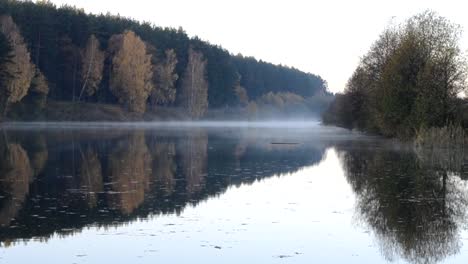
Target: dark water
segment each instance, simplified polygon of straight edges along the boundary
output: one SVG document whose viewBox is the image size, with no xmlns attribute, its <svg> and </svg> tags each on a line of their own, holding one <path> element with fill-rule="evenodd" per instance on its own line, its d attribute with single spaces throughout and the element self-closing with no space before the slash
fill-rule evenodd
<svg viewBox="0 0 468 264">
<path fill-rule="evenodd" d="M 368 137 L 338 129 L 309 124 L 283 128 L 269 124 L 230 124 L 219 125 L 214 124 L 172 126 L 88 124 L 84 126 L 51 124 L 38 126 L 5 126 L 0 137 L 0 263 L 202 263 L 468 263 L 468 197 L 466 153 L 462 150 L 416 150 L 409 146 L 373 137 Z"/>
</svg>

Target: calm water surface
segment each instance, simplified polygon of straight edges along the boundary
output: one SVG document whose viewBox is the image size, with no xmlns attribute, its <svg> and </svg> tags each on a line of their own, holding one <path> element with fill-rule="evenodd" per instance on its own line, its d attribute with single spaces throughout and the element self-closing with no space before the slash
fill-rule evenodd
<svg viewBox="0 0 468 264">
<path fill-rule="evenodd" d="M 55 124 L 29 125 L 20 124 L 4 126 L 0 138 L 0 262 L 9 264 L 38 262 L 57 263 L 369 263 L 468 263 L 468 257 L 468 177 L 467 154 L 462 150 L 416 150 L 409 146 L 386 140 L 313 124 L 300 125 L 294 124 L 288 128 L 266 124 L 231 124 L 219 125 L 211 123 L 198 126 L 186 125 L 130 125 L 88 124 L 84 126 Z"/>
</svg>

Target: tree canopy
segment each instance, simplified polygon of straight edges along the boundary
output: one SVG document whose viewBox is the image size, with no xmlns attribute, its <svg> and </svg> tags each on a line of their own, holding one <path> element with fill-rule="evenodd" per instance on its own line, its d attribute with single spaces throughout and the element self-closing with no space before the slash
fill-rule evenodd
<svg viewBox="0 0 468 264">
<path fill-rule="evenodd" d="M 457 115 L 459 93 L 466 89 L 467 65 L 459 44 L 461 31 L 460 26 L 454 24 L 433 12 L 427 11 L 408 19 L 405 23 L 388 27 L 381 35 L 361 61 L 348 83 L 344 94 L 338 97 L 324 116 L 324 121 L 341 125 L 346 127 L 372 131 L 388 136 L 413 137 L 421 128 L 436 127 L 442 127 L 459 121 Z"/>
</svg>

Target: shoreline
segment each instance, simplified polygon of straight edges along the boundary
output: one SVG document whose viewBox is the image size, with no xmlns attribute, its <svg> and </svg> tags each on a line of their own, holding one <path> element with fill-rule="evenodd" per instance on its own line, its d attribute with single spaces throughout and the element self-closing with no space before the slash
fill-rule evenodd
<svg viewBox="0 0 468 264">
<path fill-rule="evenodd" d="M 320 126 L 323 124 L 318 120 L 296 121 L 283 120 L 277 121 L 236 121 L 204 120 L 194 121 L 186 120 L 182 121 L 172 120 L 170 121 L 126 121 L 122 122 L 116 121 L 106 121 L 102 122 L 98 121 L 30 121 L 9 121 L 0 123 L 0 129 L 41 129 L 62 128 L 66 129 L 83 128 L 95 129 L 104 128 L 102 129 L 111 128 L 198 128 L 254 128 L 310 128 Z"/>
</svg>

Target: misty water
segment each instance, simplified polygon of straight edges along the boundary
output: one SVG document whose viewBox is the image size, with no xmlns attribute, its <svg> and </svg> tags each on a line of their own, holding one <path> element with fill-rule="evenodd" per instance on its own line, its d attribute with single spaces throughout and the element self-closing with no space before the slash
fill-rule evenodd
<svg viewBox="0 0 468 264">
<path fill-rule="evenodd" d="M 58 263 L 360 263 L 466 263 L 468 259 L 468 169 L 465 151 L 450 149 L 415 149 L 410 145 L 313 123 L 138 123 L 118 124 L 92 123 L 84 124 L 36 123 L 3 125 L 0 137 L 0 263 L 10 264 L 37 262 Z"/>
</svg>

